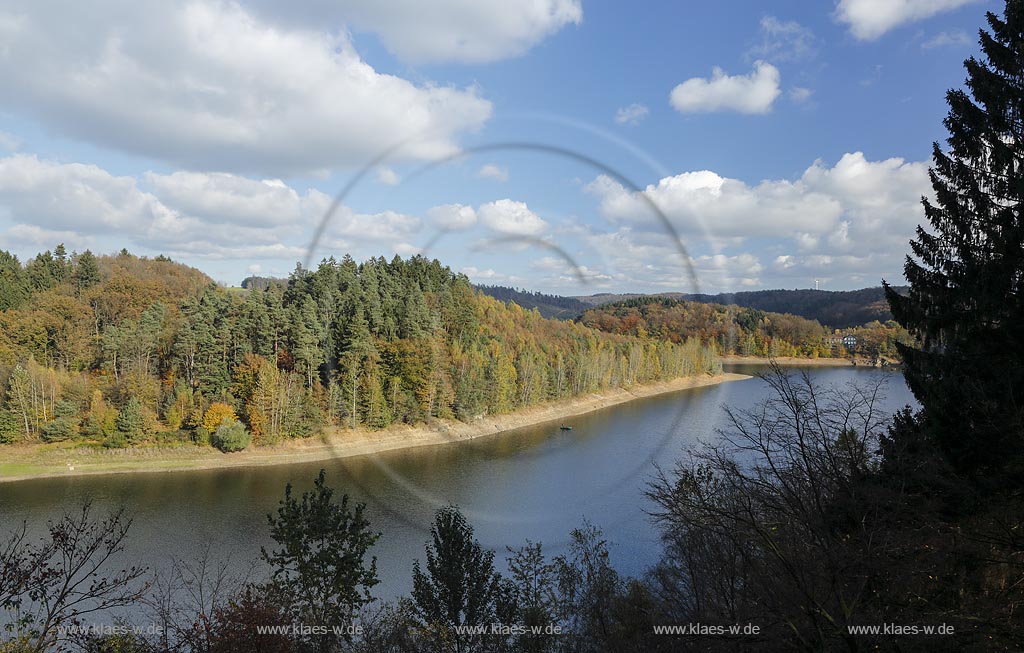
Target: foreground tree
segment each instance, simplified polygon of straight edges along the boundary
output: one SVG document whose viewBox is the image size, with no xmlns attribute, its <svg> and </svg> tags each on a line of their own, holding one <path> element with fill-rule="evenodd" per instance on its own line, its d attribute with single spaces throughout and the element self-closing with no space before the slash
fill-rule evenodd
<svg viewBox="0 0 1024 653">
<path fill-rule="evenodd" d="M 326 633 L 313 631 L 300 639 L 308 650 L 325 653 L 332 650 L 341 642 L 350 642 L 353 634 L 350 628 L 359 610 L 371 600 L 369 590 L 378 583 L 375 557 L 366 565 L 367 552 L 380 536 L 372 531 L 364 515 L 365 504 L 357 504 L 351 510 L 348 495 L 342 495 L 340 502 L 334 501 L 334 490 L 325 483 L 325 471 L 321 469 L 311 492 L 304 492 L 300 498 L 294 498 L 290 482 L 276 515 L 268 515 L 271 536 L 279 547 L 270 552 L 263 550 L 262 558 L 273 567 L 272 582 L 274 590 L 286 600 L 296 623 L 311 628 L 326 629 Z"/>
<path fill-rule="evenodd" d="M 907 381 L 922 406 L 921 427 L 957 471 L 993 486 L 1009 483 L 1018 486 L 1024 475 L 1024 230 L 1022 203 L 1024 196 L 1024 1 L 1007 0 L 1003 19 L 988 13 L 991 33 L 982 31 L 979 39 L 985 60 L 967 59 L 967 91 L 952 90 L 946 95 L 950 110 L 944 124 L 949 131 L 948 153 L 935 144 L 931 172 L 935 201 L 922 200 L 932 231 L 919 228 L 904 270 L 911 289 L 905 298 L 886 285 L 888 300 L 896 320 L 920 340 L 920 348 L 899 345 Z"/>
<path fill-rule="evenodd" d="M 413 563 L 413 597 L 415 617 L 437 650 L 462 652 L 494 649 L 509 636 L 493 636 L 458 632 L 463 627 L 481 627 L 489 629 L 496 624 L 512 625 L 511 591 L 494 570 L 494 552 L 484 549 L 474 537 L 472 528 L 456 506 L 447 506 L 437 511 L 431 531 L 431 540 L 426 547 L 426 572 L 422 571 L 418 560 Z"/>
<path fill-rule="evenodd" d="M 878 592 L 893 590 L 885 596 L 894 600 L 889 617 L 899 614 L 895 598 L 905 602 L 904 587 L 886 576 L 887 560 L 899 568 L 901 563 L 891 552 L 905 541 L 893 542 L 881 518 L 896 506 L 870 494 L 866 479 L 873 468 L 876 446 L 887 416 L 878 411 L 880 385 L 818 388 L 805 373 L 796 377 L 775 366 L 762 376 L 772 390 L 764 404 L 743 412 L 728 411 L 729 425 L 717 443 L 704 445 L 670 471 L 661 471 L 647 493 L 657 506 L 654 515 L 662 529 L 666 555 L 652 574 L 653 590 L 662 600 L 665 622 L 714 624 L 757 623 L 766 642 L 791 642 L 806 650 L 856 649 L 868 641 L 851 636 L 846 625 L 882 621 Z M 713 637 L 701 645 L 715 645 Z"/>
<path fill-rule="evenodd" d="M 47 534 L 36 544 L 31 544 L 24 528 L 13 534 L 0 548 L 0 609 L 7 614 L 1 619 L 9 630 L 13 630 L 22 651 L 42 652 L 59 648 L 68 638 L 63 629 L 81 623 L 84 617 L 138 602 L 148 589 L 141 579 L 146 570 L 138 567 L 114 568 L 113 561 L 123 550 L 131 520 L 121 510 L 99 520 L 94 517 L 90 502 L 85 502 L 79 511 L 66 514 L 48 525 Z"/>
</svg>

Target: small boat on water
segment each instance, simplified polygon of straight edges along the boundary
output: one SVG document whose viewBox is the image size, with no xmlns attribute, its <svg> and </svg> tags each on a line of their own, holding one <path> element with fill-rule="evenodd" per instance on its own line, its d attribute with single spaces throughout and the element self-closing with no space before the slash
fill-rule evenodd
<svg viewBox="0 0 1024 653">
<path fill-rule="evenodd" d="M 560 430 L 566 431 L 570 431 L 574 428 L 572 426 L 562 425 L 560 426 Z"/>
</svg>

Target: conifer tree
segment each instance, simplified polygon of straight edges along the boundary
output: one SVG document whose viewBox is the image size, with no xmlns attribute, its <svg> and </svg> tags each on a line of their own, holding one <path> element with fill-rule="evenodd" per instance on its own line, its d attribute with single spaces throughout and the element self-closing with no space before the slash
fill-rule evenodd
<svg viewBox="0 0 1024 653">
<path fill-rule="evenodd" d="M 509 623 L 511 596 L 512 591 L 493 568 L 494 551 L 485 550 L 474 537 L 473 529 L 456 506 L 446 506 L 437 511 L 431 531 L 431 539 L 426 548 L 426 573 L 422 570 L 418 560 L 414 562 L 412 595 L 415 615 L 423 629 L 436 641 L 448 643 L 447 650 L 465 651 L 480 650 L 493 650 L 492 642 L 478 635 L 469 635 L 459 632 L 462 627 L 481 627 L 490 628 L 491 624 Z"/>
<path fill-rule="evenodd" d="M 89 249 L 77 257 L 75 264 L 75 270 L 73 276 L 77 290 L 80 296 L 83 291 L 99 283 L 101 279 L 96 258 Z"/>
<path fill-rule="evenodd" d="M 983 59 L 968 58 L 966 89 L 948 91 L 948 152 L 934 144 L 931 177 L 936 201 L 922 200 L 931 231 L 919 227 L 904 269 L 911 291 L 904 298 L 887 285 L 886 292 L 895 318 L 921 341 L 917 347 L 899 346 L 905 365 L 906 380 L 922 406 L 921 427 L 957 471 L 978 478 L 1012 478 L 1013 468 L 1019 469 L 1024 442 L 1024 230 L 1021 199 L 1024 194 L 1024 0 L 1007 0 L 1004 17 L 987 14 L 991 32 L 980 32 Z"/>
</svg>

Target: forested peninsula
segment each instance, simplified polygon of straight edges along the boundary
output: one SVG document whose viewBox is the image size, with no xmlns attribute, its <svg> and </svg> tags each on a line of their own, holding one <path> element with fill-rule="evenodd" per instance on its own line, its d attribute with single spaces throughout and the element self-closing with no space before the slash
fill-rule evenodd
<svg viewBox="0 0 1024 653">
<path fill-rule="evenodd" d="M 0 444 L 4 444 L 0 475 L 19 474 L 13 451 L 214 448 L 226 453 L 272 446 L 345 431 L 376 431 L 398 425 L 420 426 L 439 421 L 468 423 L 602 392 L 626 390 L 686 377 L 704 377 L 722 372 L 714 349 L 694 338 L 680 342 L 601 332 L 578 323 L 549 320 L 511 303 L 505 304 L 476 291 L 465 277 L 426 257 L 323 260 L 314 271 L 298 266 L 288 279 L 246 288 L 225 288 L 198 271 L 164 257 L 137 257 L 125 251 L 113 256 L 69 253 L 61 245 L 22 264 L 14 255 L 0 251 Z"/>
</svg>

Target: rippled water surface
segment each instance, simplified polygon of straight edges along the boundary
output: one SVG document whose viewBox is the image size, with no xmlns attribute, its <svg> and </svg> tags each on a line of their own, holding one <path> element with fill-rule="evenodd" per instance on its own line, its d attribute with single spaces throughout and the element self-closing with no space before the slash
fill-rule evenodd
<svg viewBox="0 0 1024 653">
<path fill-rule="evenodd" d="M 586 518 L 603 529 L 609 541 L 613 564 L 624 573 L 639 574 L 659 556 L 657 535 L 643 511 L 648 505 L 642 493 L 656 462 L 669 465 L 683 450 L 715 435 L 716 428 L 723 426 L 723 406 L 750 407 L 767 396 L 765 383 L 757 378 L 644 399 L 570 419 L 571 431 L 560 431 L 558 423 L 532 427 L 469 442 L 308 464 L 209 471 L 67 478 L 0 484 L 0 532 L 24 520 L 37 527 L 89 495 L 101 510 L 124 505 L 134 516 L 128 553 L 131 562 L 157 569 L 167 568 L 172 556 L 193 557 L 210 543 L 215 557 L 229 557 L 237 564 L 258 558 L 261 545 L 268 545 L 266 514 L 274 509 L 288 481 L 304 490 L 323 466 L 330 484 L 367 504 L 368 517 L 382 536 L 374 549 L 382 582 L 373 593 L 386 598 L 409 592 L 412 560 L 421 557 L 433 511 L 439 503 L 457 503 L 470 518 L 481 542 L 503 559 L 506 545 L 517 546 L 527 540 L 542 541 L 550 554 L 562 552 L 569 531 Z M 840 384 L 884 378 L 888 380 L 885 407 L 890 412 L 913 401 L 900 375 L 896 372 L 850 368 L 807 368 L 817 384 Z M 728 370 L 751 374 L 756 368 L 733 368 Z"/>
</svg>

